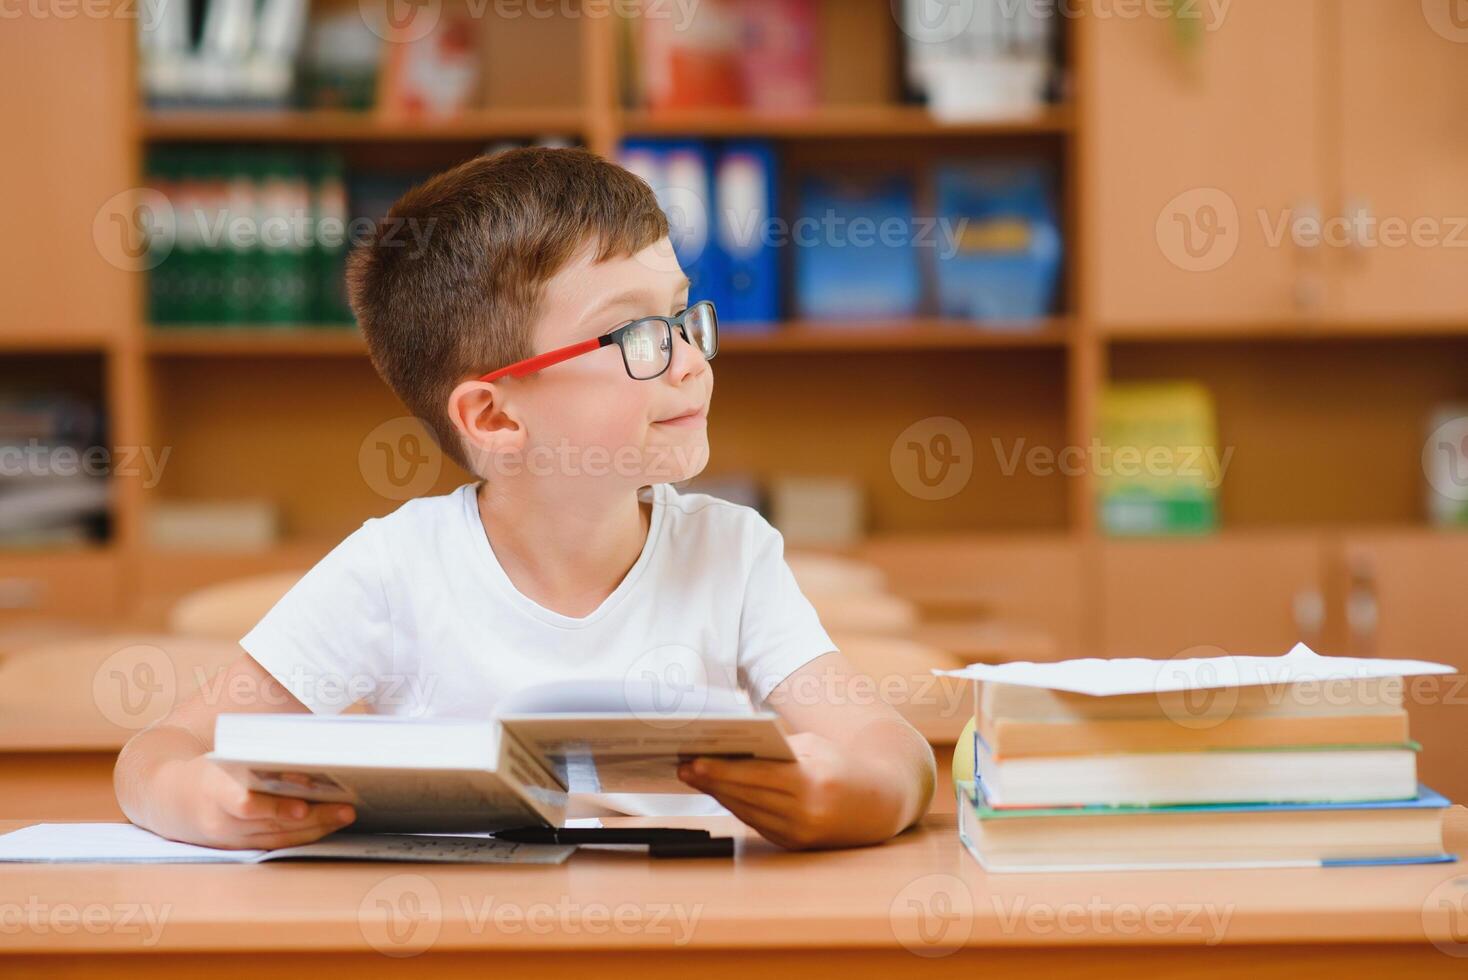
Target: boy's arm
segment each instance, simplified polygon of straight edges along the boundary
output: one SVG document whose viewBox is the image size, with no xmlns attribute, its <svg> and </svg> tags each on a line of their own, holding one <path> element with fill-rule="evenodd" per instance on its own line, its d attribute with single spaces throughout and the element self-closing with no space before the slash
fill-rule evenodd
<svg viewBox="0 0 1468 980">
<path fill-rule="evenodd" d="M 212 749 L 215 718 L 222 712 L 304 712 L 308 709 L 249 655 L 242 655 L 210 689 L 224 701 L 212 703 L 203 689 L 163 719 L 132 737 L 120 752 L 114 771 L 114 785 L 119 804 L 131 822 L 171 839 L 224 848 L 275 848 L 310 842 L 350 823 L 356 817 L 349 805 L 319 804 L 249 791 L 203 756 Z"/>
<path fill-rule="evenodd" d="M 797 756 L 796 762 L 703 758 L 679 767 L 679 776 L 692 787 L 708 793 L 768 839 L 788 848 L 839 847 L 878 843 L 913 825 L 926 811 L 935 788 L 935 762 L 927 741 L 890 706 L 873 698 L 853 699 L 852 691 L 872 689 L 861 684 L 843 655 L 834 651 L 805 664 L 779 684 L 767 701 L 795 731 L 790 740 Z"/>
</svg>

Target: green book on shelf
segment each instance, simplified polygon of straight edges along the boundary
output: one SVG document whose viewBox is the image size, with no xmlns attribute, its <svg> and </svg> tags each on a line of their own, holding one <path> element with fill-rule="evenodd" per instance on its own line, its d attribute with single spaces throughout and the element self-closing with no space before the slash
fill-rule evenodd
<svg viewBox="0 0 1468 980">
<path fill-rule="evenodd" d="M 1095 459 L 1101 526 L 1109 533 L 1119 535 L 1194 534 L 1213 530 L 1217 523 L 1216 497 L 1225 466 L 1218 452 L 1213 401 L 1203 385 L 1185 382 L 1108 384 L 1102 395 L 1099 427 L 1100 447 Z"/>
</svg>

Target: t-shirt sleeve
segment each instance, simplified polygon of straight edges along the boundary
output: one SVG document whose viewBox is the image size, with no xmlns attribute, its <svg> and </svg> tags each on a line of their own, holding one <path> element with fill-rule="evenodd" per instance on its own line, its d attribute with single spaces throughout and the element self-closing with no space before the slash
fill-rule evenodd
<svg viewBox="0 0 1468 980">
<path fill-rule="evenodd" d="M 335 714 L 362 700 L 372 701 L 393 670 L 393 639 L 384 575 L 389 566 L 384 563 L 378 525 L 370 520 L 331 551 L 283 596 L 240 642 L 244 649 L 312 712 Z"/>
<path fill-rule="evenodd" d="M 741 614 L 738 658 L 740 682 L 756 705 L 761 705 L 781 682 L 806 663 L 836 649 L 809 600 L 802 593 L 784 556 L 783 536 L 761 518 L 756 518 L 747 531 L 752 558 Z"/>
</svg>

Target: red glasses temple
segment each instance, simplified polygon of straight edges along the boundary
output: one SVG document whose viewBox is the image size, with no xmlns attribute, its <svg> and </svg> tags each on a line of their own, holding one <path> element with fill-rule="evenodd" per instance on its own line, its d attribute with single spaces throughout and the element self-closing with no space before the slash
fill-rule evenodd
<svg viewBox="0 0 1468 980">
<path fill-rule="evenodd" d="M 477 380 L 483 382 L 492 382 L 507 376 L 522 378 L 556 364 L 615 342 L 610 334 L 550 351 L 512 364 L 481 376 Z"/>
</svg>

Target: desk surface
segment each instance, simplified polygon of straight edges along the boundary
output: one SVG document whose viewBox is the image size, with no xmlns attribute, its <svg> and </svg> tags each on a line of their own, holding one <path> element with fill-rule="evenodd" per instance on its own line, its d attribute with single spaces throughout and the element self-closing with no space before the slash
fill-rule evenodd
<svg viewBox="0 0 1468 980">
<path fill-rule="evenodd" d="M 1013 947 L 1409 944 L 1450 949 L 1443 966 L 1468 952 L 1468 870 L 1462 863 L 1405 867 L 1053 875 L 986 875 L 962 849 L 950 814 L 928 816 L 920 826 L 877 848 L 791 854 L 766 843 L 732 818 L 616 819 L 608 825 L 683 824 L 739 837 L 736 859 L 651 860 L 641 851 L 583 850 L 559 867 L 277 863 L 254 866 L 4 866 L 0 878 L 0 953 L 103 952 L 412 952 L 412 943 L 438 951 L 730 950 L 893 949 L 924 953 L 954 946 Z M 1468 840 L 1468 822 L 1461 811 L 1451 817 L 1450 842 L 1460 849 Z M 4 821 L 0 833 L 26 823 Z"/>
</svg>

